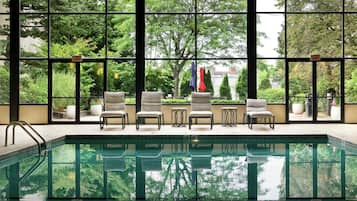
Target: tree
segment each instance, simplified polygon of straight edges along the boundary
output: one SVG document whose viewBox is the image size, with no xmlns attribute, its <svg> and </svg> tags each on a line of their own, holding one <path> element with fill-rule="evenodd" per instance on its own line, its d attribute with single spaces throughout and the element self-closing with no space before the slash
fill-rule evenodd
<svg viewBox="0 0 357 201">
<path fill-rule="evenodd" d="M 248 74 L 247 68 L 243 68 L 238 78 L 236 85 L 236 92 L 239 96 L 239 100 L 245 100 L 247 97 L 248 86 L 248 82 L 247 78 Z"/>
<path fill-rule="evenodd" d="M 153 55 L 160 58 L 181 58 L 170 62 L 165 66 L 170 69 L 172 73 L 174 81 L 174 96 L 179 97 L 179 87 L 180 75 L 188 61 L 194 58 L 195 52 L 200 56 L 220 57 L 224 55 L 226 57 L 233 57 L 237 55 L 244 55 L 246 51 L 246 18 L 242 15 L 233 16 L 229 15 L 205 15 L 199 16 L 198 30 L 195 30 L 195 21 L 193 15 L 149 15 L 146 20 L 146 34 L 148 37 L 146 50 L 149 55 Z M 146 3 L 149 11 L 172 12 L 172 8 L 179 11 L 195 11 L 195 5 L 190 1 L 162 1 L 148 0 Z M 225 10 L 227 5 L 230 9 L 239 11 L 246 10 L 246 1 L 218 0 L 210 0 L 204 4 L 200 4 L 200 9 L 205 10 Z M 198 49 L 195 51 L 195 33 L 199 33 Z"/>
<path fill-rule="evenodd" d="M 231 100 L 232 98 L 231 92 L 230 89 L 231 91 L 229 84 L 228 75 L 226 74 L 223 79 L 222 83 L 219 90 L 220 91 L 220 95 L 221 97 L 225 97 L 226 99 Z"/>
<path fill-rule="evenodd" d="M 209 70 L 205 72 L 204 81 L 204 82 L 206 86 L 206 92 L 210 92 L 212 97 L 214 94 L 214 90 L 212 82 L 210 70 Z"/>
</svg>

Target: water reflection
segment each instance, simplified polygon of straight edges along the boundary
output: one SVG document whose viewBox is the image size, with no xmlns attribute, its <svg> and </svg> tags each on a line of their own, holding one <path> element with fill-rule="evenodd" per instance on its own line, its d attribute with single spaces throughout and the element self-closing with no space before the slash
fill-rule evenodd
<svg viewBox="0 0 357 201">
<path fill-rule="evenodd" d="M 214 140 L 201 139 L 193 144 L 185 138 L 177 140 L 162 140 L 158 143 L 154 140 L 135 143 L 121 139 L 116 141 L 95 141 L 85 144 L 75 142 L 54 147 L 49 151 L 45 161 L 30 175 L 26 175 L 27 170 L 38 160 L 37 156 L 20 156 L 0 163 L 0 200 L 4 200 L 10 197 L 32 200 L 87 198 L 95 199 L 110 198 L 117 200 L 134 200 L 138 199 L 159 200 L 187 200 L 191 199 L 214 200 L 245 200 L 249 198 L 261 200 L 284 200 L 292 198 L 327 198 L 357 200 L 357 153 L 350 148 L 340 148 L 339 143 L 327 144 L 325 140 L 318 142 L 314 138 L 310 144 L 305 138 L 304 143 L 286 143 L 281 140 L 277 143 L 272 142 L 255 144 L 258 140 L 247 143 L 243 143 L 239 140 L 226 137 L 226 139 Z"/>
</svg>

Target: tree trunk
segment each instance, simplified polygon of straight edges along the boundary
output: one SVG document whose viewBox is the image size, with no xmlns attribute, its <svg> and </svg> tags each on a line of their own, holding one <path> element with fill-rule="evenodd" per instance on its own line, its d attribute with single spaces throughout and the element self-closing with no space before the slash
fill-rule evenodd
<svg viewBox="0 0 357 201">
<path fill-rule="evenodd" d="M 177 71 L 172 72 L 174 73 L 174 98 L 178 98 L 179 96 L 179 80 L 180 82 L 179 77 L 179 72 Z"/>
</svg>

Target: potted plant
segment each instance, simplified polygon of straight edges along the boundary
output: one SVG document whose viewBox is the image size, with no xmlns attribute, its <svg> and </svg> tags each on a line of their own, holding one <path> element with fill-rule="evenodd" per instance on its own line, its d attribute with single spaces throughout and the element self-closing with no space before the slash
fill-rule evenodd
<svg viewBox="0 0 357 201">
<path fill-rule="evenodd" d="M 100 115 L 102 111 L 102 107 L 101 100 L 98 98 L 93 98 L 92 100 L 91 98 L 90 105 L 90 114 L 93 115 Z"/>
<path fill-rule="evenodd" d="M 295 114 L 302 114 L 304 111 L 305 96 L 305 94 L 296 94 L 292 99 L 292 112 Z"/>
</svg>

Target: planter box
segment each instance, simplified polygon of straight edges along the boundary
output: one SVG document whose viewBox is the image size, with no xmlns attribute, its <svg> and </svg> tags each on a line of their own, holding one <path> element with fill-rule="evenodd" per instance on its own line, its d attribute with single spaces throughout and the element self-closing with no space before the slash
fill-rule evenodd
<svg viewBox="0 0 357 201">
<path fill-rule="evenodd" d="M 292 106 L 292 112 L 295 114 L 302 114 L 304 111 L 304 104 L 300 103 L 293 103 Z"/>
</svg>

